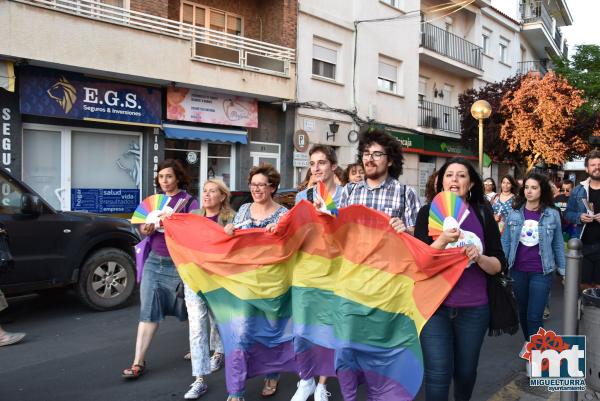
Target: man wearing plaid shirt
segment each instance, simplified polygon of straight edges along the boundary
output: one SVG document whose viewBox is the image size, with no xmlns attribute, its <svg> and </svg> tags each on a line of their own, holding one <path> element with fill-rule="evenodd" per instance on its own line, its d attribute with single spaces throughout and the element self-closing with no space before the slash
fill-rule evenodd
<svg viewBox="0 0 600 401">
<path fill-rule="evenodd" d="M 402 174 L 403 157 L 400 143 L 393 137 L 381 129 L 371 128 L 362 135 L 358 145 L 359 157 L 362 162 L 365 173 L 365 180 L 356 184 L 347 184 L 341 196 L 340 206 L 344 207 L 354 204 L 360 204 L 383 212 L 391 217 L 390 224 L 397 232 L 406 231 L 413 234 L 417 214 L 421 206 L 420 201 L 415 190 L 411 187 L 400 183 L 396 178 Z"/>
</svg>

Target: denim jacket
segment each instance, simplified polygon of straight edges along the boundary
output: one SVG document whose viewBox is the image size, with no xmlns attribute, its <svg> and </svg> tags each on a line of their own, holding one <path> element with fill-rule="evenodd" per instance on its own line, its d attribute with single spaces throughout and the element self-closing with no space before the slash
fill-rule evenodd
<svg viewBox="0 0 600 401">
<path fill-rule="evenodd" d="M 544 274 L 551 274 L 558 266 L 558 270 L 561 275 L 565 275 L 565 255 L 560 216 L 558 211 L 552 208 L 545 208 L 542 214 L 538 225 L 539 245 L 541 259 Z M 509 269 L 514 267 L 517 249 L 520 242 L 520 234 L 525 221 L 524 216 L 524 205 L 520 209 L 511 211 L 506 222 L 505 230 L 501 238 L 502 245 L 504 252 L 508 259 L 508 263 Z"/>
<path fill-rule="evenodd" d="M 577 238 L 581 238 L 586 224 L 581 221 L 581 214 L 585 214 L 587 211 L 582 199 L 589 200 L 589 185 L 590 179 L 588 178 L 575 187 L 571 193 L 568 201 L 565 216 L 568 222 L 573 224 L 577 224 Z"/>
</svg>

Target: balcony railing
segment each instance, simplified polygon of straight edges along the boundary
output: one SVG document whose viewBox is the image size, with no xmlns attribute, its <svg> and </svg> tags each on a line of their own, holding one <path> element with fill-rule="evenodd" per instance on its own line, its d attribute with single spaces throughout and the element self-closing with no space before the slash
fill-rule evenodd
<svg viewBox="0 0 600 401">
<path fill-rule="evenodd" d="M 475 68 L 482 69 L 482 53 L 483 49 L 479 46 L 432 24 L 423 22 L 421 25 L 421 46 L 432 51 Z"/>
<path fill-rule="evenodd" d="M 527 0 L 520 3 L 520 11 L 521 19 L 523 23 L 528 23 L 541 21 L 551 35 L 552 35 L 554 30 L 553 27 L 552 19 L 546 7 L 541 0 Z"/>
<path fill-rule="evenodd" d="M 520 75 L 525 75 L 531 72 L 538 73 L 543 77 L 548 71 L 550 62 L 546 58 L 541 60 L 536 60 L 520 62 L 517 63 L 517 69 L 518 67 L 517 73 Z"/>
<path fill-rule="evenodd" d="M 419 100 L 419 113 L 418 126 L 426 128 L 431 128 L 453 133 L 460 133 L 460 122 L 458 110 L 457 108 L 431 102 L 424 100 Z"/>
<path fill-rule="evenodd" d="M 18 2 L 46 8 L 83 17 L 102 21 L 160 34 L 167 35 L 190 41 L 192 59 L 221 64 L 239 68 L 280 75 L 290 77 L 290 63 L 294 62 L 295 50 L 288 48 L 252 39 L 204 28 L 127 9 L 106 4 L 96 0 L 12 0 Z"/>
</svg>

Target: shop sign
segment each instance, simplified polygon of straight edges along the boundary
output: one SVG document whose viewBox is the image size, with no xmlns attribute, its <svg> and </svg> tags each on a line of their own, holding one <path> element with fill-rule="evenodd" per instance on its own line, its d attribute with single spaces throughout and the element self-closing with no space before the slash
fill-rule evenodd
<svg viewBox="0 0 600 401">
<path fill-rule="evenodd" d="M 425 140 L 424 147 L 425 153 L 433 155 L 447 157 L 462 156 L 469 159 L 477 159 L 477 156 L 472 152 L 465 148 L 458 142 L 453 140 L 449 140 L 440 138 L 434 138 L 426 137 Z"/>
<path fill-rule="evenodd" d="M 21 173 L 20 169 L 21 163 L 19 159 L 21 152 L 20 146 L 21 142 L 21 120 L 19 111 L 17 95 L 13 92 L 8 92 L 0 87 L 0 131 L 1 159 L 0 166 L 7 170 L 17 177 L 21 178 Z"/>
<path fill-rule="evenodd" d="M 130 125 L 157 126 L 161 125 L 162 103 L 161 89 L 116 82 L 89 77 L 82 74 L 35 67 L 22 67 L 20 77 L 20 101 L 21 113 L 26 114 L 82 120 L 124 123 Z"/>
<path fill-rule="evenodd" d="M 116 189 L 94 188 L 71 188 L 71 210 L 76 211 L 82 211 L 105 214 L 126 213 L 133 213 L 140 202 L 140 194 L 138 189 Z"/>
<path fill-rule="evenodd" d="M 422 152 L 424 145 L 424 139 L 421 135 L 402 132 L 396 131 L 390 131 L 391 135 L 397 138 L 397 139 L 402 145 L 404 151 L 417 153 Z"/>
<path fill-rule="evenodd" d="M 258 101 L 255 99 L 223 94 L 217 94 L 188 88 L 170 87 L 167 90 L 167 119 L 172 120 L 196 122 L 225 125 L 258 128 Z"/>
</svg>

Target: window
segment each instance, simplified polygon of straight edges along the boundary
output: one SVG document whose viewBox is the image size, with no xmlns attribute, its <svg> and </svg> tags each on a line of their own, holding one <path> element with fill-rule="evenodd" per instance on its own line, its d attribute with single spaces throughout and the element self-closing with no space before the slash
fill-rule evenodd
<svg viewBox="0 0 600 401">
<path fill-rule="evenodd" d="M 383 60 L 379 59 L 378 76 L 378 89 L 384 91 L 396 93 L 397 91 L 398 68 L 397 64 L 387 60 L 388 59 Z"/>
<path fill-rule="evenodd" d="M 499 48 L 500 52 L 500 61 L 504 63 L 508 63 L 509 42 L 508 40 L 504 38 L 500 38 Z"/>
<path fill-rule="evenodd" d="M 197 5 L 192 3 L 182 2 L 181 4 L 180 19 L 182 22 L 193 25 L 197 27 L 206 28 L 217 31 L 239 36 L 243 36 L 243 21 L 242 17 L 223 11 L 210 8 L 205 6 Z"/>
<path fill-rule="evenodd" d="M 489 55 L 490 53 L 490 45 L 491 31 L 485 28 L 483 28 L 482 37 L 482 43 L 483 53 Z"/>
<path fill-rule="evenodd" d="M 22 197 L 23 193 L 20 187 L 18 187 L 16 183 L 4 176 L 0 176 L 0 214 L 4 215 L 11 214 L 17 214 L 21 213 L 22 201 Z"/>
<path fill-rule="evenodd" d="M 336 78 L 337 52 L 338 51 L 317 44 L 313 44 L 313 55 L 312 74 L 315 75 L 335 80 Z"/>
<path fill-rule="evenodd" d="M 419 105 L 422 106 L 427 97 L 426 92 L 427 94 L 428 78 L 420 76 L 419 78 L 418 91 L 418 97 Z"/>
<path fill-rule="evenodd" d="M 396 8 L 400 8 L 400 4 L 401 0 L 379 0 L 382 2 Z"/>
</svg>

